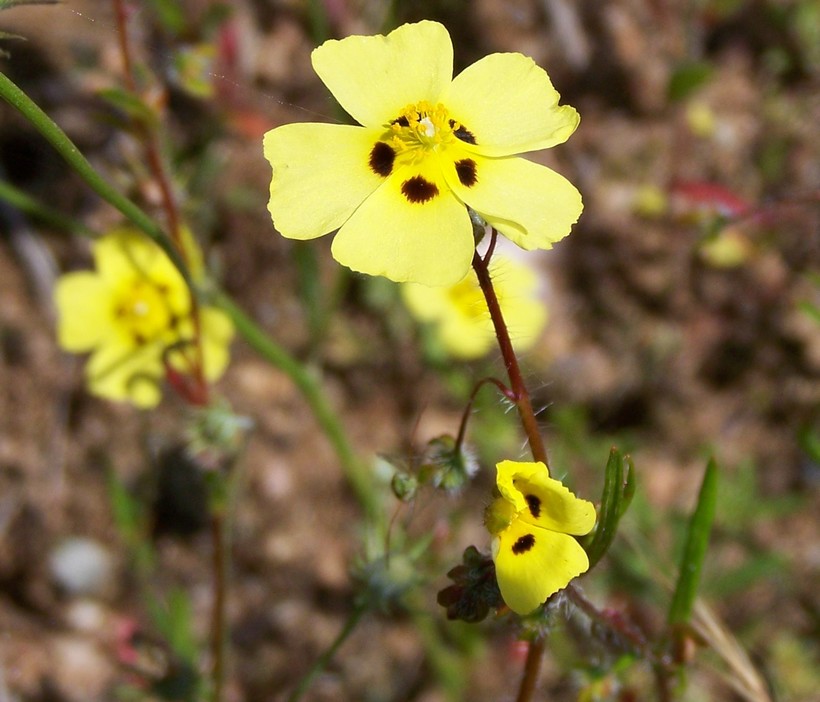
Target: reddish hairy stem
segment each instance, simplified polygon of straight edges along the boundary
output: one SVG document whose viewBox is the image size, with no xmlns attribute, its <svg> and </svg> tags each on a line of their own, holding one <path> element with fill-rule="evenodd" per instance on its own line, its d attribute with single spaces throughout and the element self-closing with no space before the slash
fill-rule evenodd
<svg viewBox="0 0 820 702">
<path fill-rule="evenodd" d="M 543 463 L 549 468 L 545 446 L 539 430 L 528 392 L 523 380 L 518 362 L 489 272 L 489 258 L 494 248 L 497 232 L 493 230 L 489 253 L 484 259 L 475 251 L 472 263 L 478 279 L 479 284 L 484 295 L 510 382 L 510 387 L 534 460 Z"/>
<path fill-rule="evenodd" d="M 156 131 L 140 121 L 137 125 L 142 139 L 150 169 L 159 188 L 171 240 L 185 263 L 190 264 L 187 252 L 182 241 L 180 218 L 170 179 L 167 174 Z M 134 74 L 133 61 L 127 26 L 127 12 L 125 0 L 113 0 L 117 25 L 120 50 L 123 64 L 124 80 L 129 91 L 138 96 L 139 90 Z M 204 375 L 204 363 L 202 347 L 201 320 L 199 312 L 199 302 L 191 290 L 191 309 L 194 331 L 194 343 L 196 357 L 192 365 L 192 374 L 200 390 L 200 394 L 207 406 L 209 395 L 209 386 Z"/>
<path fill-rule="evenodd" d="M 476 250 L 472 262 L 492 320 L 499 346 L 507 371 L 513 396 L 534 460 L 542 463 L 549 468 L 545 445 L 539 430 L 528 392 L 522 377 L 519 365 L 489 272 L 489 263 L 495 248 L 498 233 L 493 228 L 487 253 L 483 259 Z M 530 643 L 523 676 L 516 702 L 530 702 L 537 685 L 545 649 L 544 639 L 540 637 Z"/>
<path fill-rule="evenodd" d="M 515 402 L 515 397 L 513 392 L 497 379 L 490 376 L 479 381 L 475 386 L 472 391 L 464 411 L 455 444 L 455 451 L 459 451 L 465 439 L 467 423 L 475 400 L 480 389 L 486 384 L 493 384 L 510 401 Z"/>
</svg>

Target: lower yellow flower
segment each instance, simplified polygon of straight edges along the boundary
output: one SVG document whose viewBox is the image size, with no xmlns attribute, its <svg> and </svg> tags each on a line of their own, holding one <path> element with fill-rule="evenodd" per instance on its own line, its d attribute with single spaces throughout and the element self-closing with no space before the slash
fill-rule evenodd
<svg viewBox="0 0 820 702">
<path fill-rule="evenodd" d="M 573 535 L 585 535 L 595 526 L 596 514 L 593 504 L 574 495 L 560 482 L 550 477 L 546 466 L 539 462 L 503 461 L 497 464 L 497 487 L 500 495 L 485 511 L 485 524 L 493 536 L 492 551 L 499 587 L 505 603 L 515 612 L 522 615 L 532 612 L 552 594 L 564 588 L 572 579 L 585 572 L 589 566 L 587 555 Z"/>
<path fill-rule="evenodd" d="M 470 270 L 459 283 L 449 287 L 434 287 L 411 283 L 402 284 L 402 296 L 411 314 L 420 321 L 432 324 L 445 350 L 455 358 L 472 359 L 482 357 L 495 346 L 495 333 L 486 303 L 474 270 Z M 538 277 L 533 268 L 496 254 L 492 260 L 490 272 L 504 317 L 516 350 L 524 351 L 532 347 L 544 327 L 547 317 L 547 311 L 542 301 L 538 299 Z"/>
<path fill-rule="evenodd" d="M 161 249 L 139 232 L 124 227 L 94 241 L 93 252 L 96 270 L 70 273 L 61 276 L 54 292 L 59 315 L 58 342 L 64 350 L 77 353 L 92 352 L 85 369 L 89 392 L 110 399 L 128 401 L 139 407 L 152 407 L 160 401 L 159 381 L 165 373 L 166 363 L 179 373 L 194 373 L 198 356 L 192 344 L 194 332 L 190 291 L 185 281 Z M 204 377 L 213 381 L 222 374 L 229 360 L 228 348 L 234 332 L 231 320 L 221 310 L 202 306 L 199 311 Z"/>
</svg>

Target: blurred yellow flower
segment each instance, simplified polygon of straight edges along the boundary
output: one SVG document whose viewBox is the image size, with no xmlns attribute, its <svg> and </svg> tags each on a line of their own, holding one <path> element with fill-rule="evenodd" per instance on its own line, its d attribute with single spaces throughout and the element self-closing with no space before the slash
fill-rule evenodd
<svg viewBox="0 0 820 702">
<path fill-rule="evenodd" d="M 451 356 L 462 359 L 479 358 L 495 347 L 495 333 L 486 303 L 474 270 L 470 269 L 467 275 L 457 284 L 447 287 L 433 287 L 412 283 L 402 284 L 402 297 L 411 314 L 421 322 L 432 324 L 436 335 L 444 348 Z M 547 311 L 543 302 L 538 299 L 538 276 L 531 267 L 496 254 L 491 261 L 490 271 L 495 291 L 516 351 L 525 351 L 532 347 L 543 329 L 547 318 Z"/>
<path fill-rule="evenodd" d="M 515 612 L 522 615 L 532 612 L 551 595 L 565 587 L 573 579 L 589 568 L 588 556 L 573 536 L 588 534 L 595 525 L 596 513 L 592 503 L 576 497 L 560 482 L 550 477 L 546 466 L 539 462 L 503 461 L 497 464 L 497 487 L 500 495 L 485 511 L 485 524 L 493 536 L 492 551 L 499 587 L 505 603 Z"/>
<path fill-rule="evenodd" d="M 332 245 L 332 256 L 350 269 L 398 281 L 438 285 L 454 285 L 467 274 L 475 245 L 468 207 L 520 247 L 528 250 L 548 248 L 567 234 L 582 210 L 580 193 L 564 177 L 543 166 L 514 156 L 563 143 L 578 126 L 579 116 L 572 106 L 558 106 L 559 96 L 546 73 L 529 58 L 517 53 L 496 53 L 479 60 L 453 79 L 453 47 L 447 30 L 437 22 L 426 21 L 401 26 L 386 36 L 355 36 L 325 42 L 312 53 L 313 68 L 341 105 L 361 126 L 307 123 L 283 125 L 265 134 L 263 151 L 273 168 L 269 207 L 275 225 L 284 237 L 303 240 L 316 238 L 338 229 Z"/>
<path fill-rule="evenodd" d="M 58 338 L 61 348 L 74 353 L 92 352 L 85 369 L 89 392 L 106 398 L 130 402 L 144 408 L 155 406 L 161 397 L 159 382 L 166 372 L 166 362 L 177 373 L 194 374 L 198 356 L 193 346 L 194 328 L 190 291 L 185 281 L 159 246 L 137 231 L 124 228 L 114 231 L 93 242 L 93 253 L 96 271 L 71 272 L 61 276 L 56 284 L 55 299 L 59 315 Z M 228 348 L 233 335 L 232 321 L 216 308 L 199 307 L 204 377 L 213 381 L 222 374 L 229 360 Z M 193 238 L 188 233 L 184 238 L 187 249 L 192 246 Z"/>
</svg>

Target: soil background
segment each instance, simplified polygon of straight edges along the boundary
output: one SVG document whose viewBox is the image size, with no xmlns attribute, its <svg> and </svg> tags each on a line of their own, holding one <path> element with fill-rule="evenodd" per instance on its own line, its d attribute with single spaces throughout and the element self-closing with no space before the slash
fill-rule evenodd
<svg viewBox="0 0 820 702">
<path fill-rule="evenodd" d="M 330 257 L 330 236 L 310 244 L 327 316 L 312 333 L 298 270 L 306 252 L 275 233 L 266 209 L 270 170 L 260 151 L 263 131 L 288 122 L 345 119 L 310 67 L 309 53 L 321 37 L 385 31 L 397 23 L 424 18 L 442 20 L 454 38 L 457 71 L 492 51 L 522 51 L 547 69 L 564 102 L 579 109 L 582 125 L 565 145 L 530 156 L 567 176 L 584 195 L 585 213 L 569 237 L 535 260 L 542 273 L 550 324 L 524 364 L 548 443 L 581 495 L 596 500 L 610 444 L 630 448 L 639 473 L 639 495 L 623 529 L 657 583 L 669 577 L 684 515 L 692 509 L 708 454 L 719 458 L 723 488 L 712 552 L 705 566 L 704 596 L 724 625 L 745 646 L 774 699 L 817 701 L 820 544 L 818 540 L 820 325 L 804 308 L 820 300 L 820 167 L 820 13 L 812 2 L 569 2 L 562 0 L 371 2 L 236 1 L 222 17 L 211 2 L 179 2 L 186 23 L 174 33 L 155 18 L 163 3 L 130 3 L 129 26 L 137 57 L 165 90 L 166 138 L 182 206 L 224 287 L 285 349 L 314 366 L 358 453 L 373 465 L 390 514 L 396 507 L 379 454 L 408 457 L 432 437 L 458 431 L 467 386 L 504 370 L 497 356 L 466 365 L 430 358 L 423 337 L 387 284 L 343 273 Z M 201 477 L 180 449 L 185 409 L 171 395 L 150 414 L 92 397 L 82 387 L 82 360 L 57 348 L 51 293 L 56 274 L 89 266 L 89 243 L 3 202 L 0 215 L 0 701 L 83 702 L 124 699 L 123 684 L 131 683 L 133 699 L 178 699 L 149 685 L 173 677 L 173 657 L 146 612 L 144 592 L 187 594 L 196 638 L 205 642 L 212 598 L 210 548 Z M 363 557 L 361 513 L 330 446 L 291 380 L 236 340 L 231 366 L 217 387 L 238 413 L 253 418 L 232 525 L 229 700 L 282 700 L 341 629 L 355 604 L 351 566 Z M 463 700 L 512 700 L 523 662 L 514 624 L 504 618 L 465 628 L 449 624 L 434 599 L 466 545 L 489 546 L 480 519 L 491 490 L 493 449 L 524 450 L 498 402 L 481 406 L 489 436 L 474 436 L 483 470 L 459 497 L 427 496 L 406 519 L 411 534 L 433 534 L 427 579 L 416 595 L 419 612 L 367 615 L 305 697 L 311 700 L 448 700 L 430 657 L 430 629 L 460 655 Z M 161 218 L 158 198 L 138 142 L 99 91 L 122 84 L 117 29 L 111 2 L 67 0 L 57 6 L 19 7 L 0 13 L 0 29 L 26 38 L 6 41 L 2 69 L 60 124 L 96 167 Z M 0 106 L 0 177 L 97 233 L 120 222 L 15 111 Z M 662 624 L 663 606 L 642 600 L 626 548 L 582 582 L 596 603 L 626 610 L 650 630 Z M 149 507 L 156 566 L 146 586 L 112 514 L 111 475 Z M 609 681 L 603 656 L 570 667 L 557 634 L 543 671 L 543 700 L 574 700 L 595 681 Z M 707 651 L 695 659 L 687 699 L 737 699 Z M 211 46 L 206 95 L 198 97 L 175 63 L 187 48 Z M 653 699 L 650 684 L 627 678 L 584 699 Z"/>
</svg>

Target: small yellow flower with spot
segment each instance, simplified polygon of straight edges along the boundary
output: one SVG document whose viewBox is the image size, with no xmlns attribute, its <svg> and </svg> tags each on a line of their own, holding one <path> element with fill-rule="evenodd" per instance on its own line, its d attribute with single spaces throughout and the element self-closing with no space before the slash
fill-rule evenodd
<svg viewBox="0 0 820 702">
<path fill-rule="evenodd" d="M 199 357 L 193 345 L 194 329 L 190 291 L 185 281 L 161 249 L 139 232 L 123 227 L 94 241 L 93 252 L 96 270 L 68 273 L 59 278 L 55 291 L 55 300 L 59 315 L 58 340 L 63 349 L 75 353 L 92 352 L 84 371 L 90 392 L 105 398 L 130 402 L 141 408 L 156 406 L 161 396 L 159 382 L 169 366 L 176 373 L 195 374 Z M 221 375 L 229 360 L 228 348 L 234 332 L 231 320 L 220 310 L 204 306 L 199 309 L 204 377 L 213 381 Z M 184 238 L 187 249 L 193 248 L 193 238 L 186 232 Z M 199 251 L 192 249 L 194 263 L 198 269 Z"/>
<path fill-rule="evenodd" d="M 467 360 L 481 357 L 495 347 L 495 333 L 488 309 L 475 272 L 471 269 L 465 277 L 455 285 L 446 287 L 433 287 L 412 283 L 402 284 L 402 297 L 411 314 L 421 322 L 432 324 L 437 337 L 446 351 L 453 357 Z M 546 324 L 547 311 L 543 302 L 538 299 L 539 283 L 537 273 L 529 266 L 496 254 L 490 263 L 490 274 L 513 343 L 517 351 L 525 351 L 532 347 Z"/>
<path fill-rule="evenodd" d="M 426 21 L 401 26 L 386 36 L 355 36 L 325 42 L 312 53 L 312 66 L 340 104 L 361 126 L 322 124 L 288 124 L 269 131 L 264 138 L 264 153 L 273 168 L 269 205 L 274 224 L 284 237 L 306 241 L 338 230 L 331 247 L 335 260 L 357 271 L 394 280 L 444 286 L 458 283 L 468 271 L 475 244 L 468 207 L 523 249 L 547 249 L 567 234 L 582 210 L 580 194 L 561 174 L 515 155 L 552 147 L 565 141 L 578 126 L 579 116 L 572 106 L 558 106 L 559 96 L 545 71 L 520 53 L 497 53 L 483 58 L 453 78 L 453 47 L 447 30 L 437 22 Z"/>
<path fill-rule="evenodd" d="M 593 504 L 574 495 L 560 482 L 550 477 L 546 466 L 539 462 L 503 461 L 497 464 L 497 487 L 500 495 L 485 511 L 485 524 L 493 536 L 492 551 L 499 587 L 505 603 L 516 613 L 524 615 L 533 611 L 551 595 L 567 586 L 570 581 L 587 570 L 589 563 L 586 553 L 573 536 L 588 534 L 595 525 L 596 513 Z"/>
</svg>

